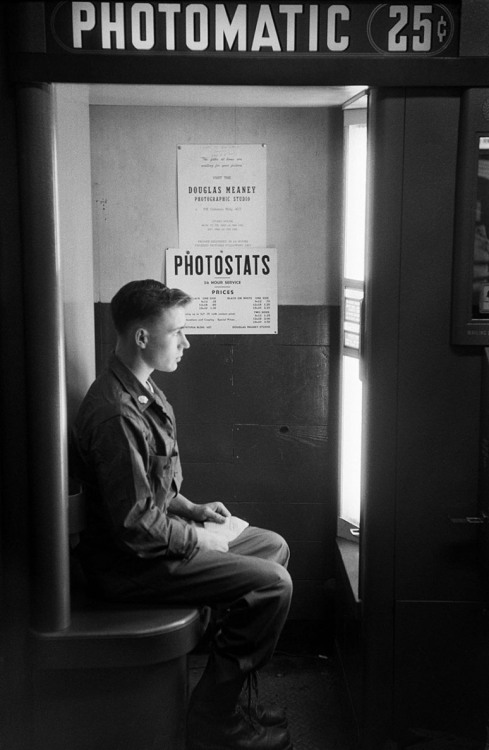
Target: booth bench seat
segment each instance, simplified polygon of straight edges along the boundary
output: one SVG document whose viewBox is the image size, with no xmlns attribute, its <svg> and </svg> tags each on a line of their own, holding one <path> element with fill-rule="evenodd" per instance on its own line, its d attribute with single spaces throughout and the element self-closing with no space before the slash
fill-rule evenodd
<svg viewBox="0 0 489 750">
<path fill-rule="evenodd" d="M 34 711 L 32 750 L 158 750 L 184 750 L 188 691 L 187 654 L 196 647 L 204 632 L 208 621 L 207 611 L 192 607 L 136 605 L 108 603 L 83 597 L 73 597 L 68 626 L 52 632 L 31 628 L 30 635 Z M 84 504 L 82 492 L 69 497 L 69 534 L 77 534 L 83 527 Z M 68 542 L 65 554 L 69 556 Z"/>
<path fill-rule="evenodd" d="M 126 667 L 164 662 L 184 656 L 194 649 L 202 635 L 203 619 L 199 610 L 195 608 L 153 607 L 130 608 L 126 606 L 120 607 L 109 603 L 106 609 L 98 603 L 94 606 L 86 604 L 84 609 L 72 611 L 70 626 L 64 630 L 50 633 L 31 631 L 34 643 L 34 664 L 37 669 L 76 669 Z"/>
</svg>

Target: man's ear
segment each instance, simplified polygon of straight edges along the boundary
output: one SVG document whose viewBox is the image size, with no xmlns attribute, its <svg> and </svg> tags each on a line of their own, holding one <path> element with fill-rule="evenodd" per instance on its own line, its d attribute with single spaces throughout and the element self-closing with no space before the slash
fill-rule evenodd
<svg viewBox="0 0 489 750">
<path fill-rule="evenodd" d="M 147 330 L 143 328 L 138 328 L 135 332 L 135 341 L 137 346 L 143 349 L 147 346 L 149 336 Z"/>
</svg>

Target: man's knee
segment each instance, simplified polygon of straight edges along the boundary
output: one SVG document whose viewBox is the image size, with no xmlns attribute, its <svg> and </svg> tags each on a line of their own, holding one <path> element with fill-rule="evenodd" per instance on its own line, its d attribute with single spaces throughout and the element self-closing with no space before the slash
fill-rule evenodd
<svg viewBox="0 0 489 750">
<path fill-rule="evenodd" d="M 293 590 L 293 585 L 291 577 L 285 566 L 280 565 L 280 584 L 279 588 L 280 594 L 280 599 L 282 608 L 288 612 L 291 603 Z"/>
<path fill-rule="evenodd" d="M 292 580 L 290 575 L 286 568 L 282 565 L 280 565 L 280 577 L 281 585 L 280 583 L 281 588 L 286 596 L 290 599 L 292 594 L 293 586 Z"/>
<path fill-rule="evenodd" d="M 276 556 L 277 562 L 286 568 L 289 562 L 290 554 L 289 546 L 283 537 L 275 533 L 277 548 Z"/>
<path fill-rule="evenodd" d="M 287 543 L 281 535 L 273 531 L 267 530 L 267 543 L 269 552 L 267 559 L 275 562 L 287 568 L 290 556 L 290 551 Z"/>
<path fill-rule="evenodd" d="M 283 537 L 278 534 L 274 531 L 270 531 L 271 538 L 270 539 L 270 543 L 273 550 L 273 555 L 270 559 L 274 560 L 285 568 L 287 567 L 289 563 L 290 553 L 289 546 Z"/>
<path fill-rule="evenodd" d="M 279 534 L 270 530 L 258 527 L 250 526 L 229 545 L 230 551 L 237 554 L 247 556 L 260 558 L 266 560 L 275 562 L 283 566 L 287 567 L 290 555 L 288 546 L 284 538 Z"/>
<path fill-rule="evenodd" d="M 291 576 L 285 567 L 279 563 L 269 562 L 268 564 L 272 569 L 268 571 L 272 578 L 272 582 L 270 587 L 265 589 L 265 596 L 268 600 L 274 614 L 283 621 L 287 615 L 289 611 L 292 599 L 293 587 Z"/>
<path fill-rule="evenodd" d="M 291 577 L 284 565 L 274 561 L 265 561 L 263 567 L 261 585 L 257 587 L 267 591 L 269 595 L 276 597 L 284 606 L 288 606 L 292 597 L 293 585 Z"/>
</svg>

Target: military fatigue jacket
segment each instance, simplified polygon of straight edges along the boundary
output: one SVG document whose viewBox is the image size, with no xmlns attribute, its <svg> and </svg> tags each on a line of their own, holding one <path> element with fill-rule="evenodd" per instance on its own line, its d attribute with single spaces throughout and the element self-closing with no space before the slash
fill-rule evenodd
<svg viewBox="0 0 489 750">
<path fill-rule="evenodd" d="M 173 409 L 162 392 L 151 379 L 152 393 L 146 389 L 123 363 L 113 354 L 106 369 L 91 386 L 81 406 L 72 431 L 70 446 L 70 472 L 82 482 L 87 496 L 87 529 L 83 535 L 81 547 L 90 558 L 93 568 L 109 569 L 121 557 L 153 558 L 160 556 L 175 558 L 191 557 L 197 545 L 196 534 L 192 524 L 170 512 L 167 506 L 180 490 L 182 475 Z"/>
</svg>

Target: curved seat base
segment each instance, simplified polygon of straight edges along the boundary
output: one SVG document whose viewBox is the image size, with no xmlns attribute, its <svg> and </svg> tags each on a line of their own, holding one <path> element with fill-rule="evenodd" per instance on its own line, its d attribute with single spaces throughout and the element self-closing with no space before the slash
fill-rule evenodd
<svg viewBox="0 0 489 750">
<path fill-rule="evenodd" d="M 70 626 L 64 630 L 53 632 L 42 632 L 31 630 L 31 639 L 34 667 L 38 669 L 80 669 L 145 665 L 167 661 L 189 653 L 197 644 L 203 633 L 205 622 L 199 609 L 192 607 L 131 608 L 109 604 L 108 608 L 99 607 L 79 610 L 72 613 Z"/>
<path fill-rule="evenodd" d="M 187 655 L 197 644 L 206 626 L 206 612 L 194 608 L 97 606 L 72 612 L 70 627 L 58 632 L 38 632 L 31 629 L 32 675 L 34 705 L 32 750 L 164 750 L 184 750 L 188 683 L 187 674 Z"/>
</svg>

